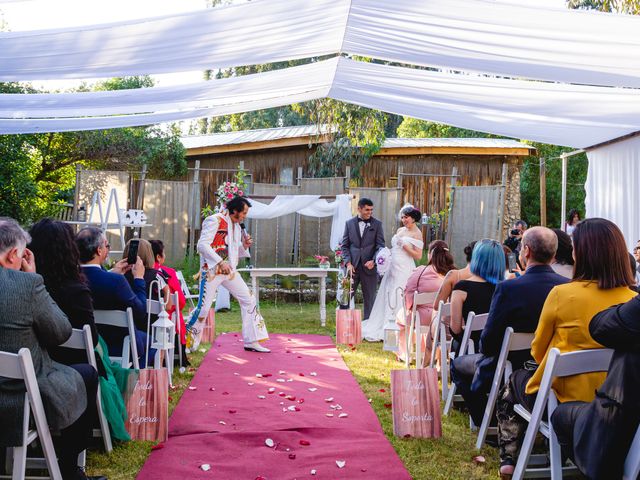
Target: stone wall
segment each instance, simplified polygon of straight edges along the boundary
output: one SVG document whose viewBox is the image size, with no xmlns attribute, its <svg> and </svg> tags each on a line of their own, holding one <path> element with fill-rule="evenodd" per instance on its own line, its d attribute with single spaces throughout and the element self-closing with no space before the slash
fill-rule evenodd
<svg viewBox="0 0 640 480">
<path fill-rule="evenodd" d="M 511 229 L 515 221 L 521 218 L 520 174 L 520 171 L 522 167 L 523 163 L 517 160 L 515 161 L 511 160 L 508 164 L 506 186 L 505 205 L 503 219 L 503 227 L 502 231 L 503 235 L 501 240 L 504 240 L 507 236 L 509 229 Z"/>
</svg>

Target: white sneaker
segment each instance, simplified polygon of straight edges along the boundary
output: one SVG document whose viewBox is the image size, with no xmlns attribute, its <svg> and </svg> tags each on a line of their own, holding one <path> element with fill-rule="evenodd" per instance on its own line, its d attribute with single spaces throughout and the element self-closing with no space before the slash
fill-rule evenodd
<svg viewBox="0 0 640 480">
<path fill-rule="evenodd" d="M 250 351 L 262 353 L 268 353 L 272 352 L 268 348 L 261 346 L 259 342 L 255 342 L 251 343 L 246 343 L 244 344 L 244 348 L 246 351 Z"/>
</svg>

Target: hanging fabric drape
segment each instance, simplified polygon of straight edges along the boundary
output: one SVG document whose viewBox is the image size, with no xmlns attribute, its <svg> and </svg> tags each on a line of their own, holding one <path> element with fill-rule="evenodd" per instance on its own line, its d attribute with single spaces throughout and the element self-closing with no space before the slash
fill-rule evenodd
<svg viewBox="0 0 640 480">
<path fill-rule="evenodd" d="M 637 183 L 640 178 L 640 136 L 586 152 L 589 163 L 587 178 L 585 185 L 586 196 L 585 200 L 586 212 L 586 217 L 597 217 L 606 218 L 614 222 L 623 233 L 630 252 L 640 237 L 640 217 L 637 207 L 640 203 L 640 190 Z"/>
<path fill-rule="evenodd" d="M 503 76 L 610 86 L 640 87 L 640 18 L 627 15 L 543 8 L 533 2 L 527 6 L 483 0 L 258 0 L 247 3 L 170 16 L 127 21 L 110 24 L 24 32 L 0 32 L 0 81 L 20 81 L 71 78 L 94 78 L 211 69 L 266 63 L 342 53 L 430 67 L 490 73 Z"/>
<path fill-rule="evenodd" d="M 330 240 L 330 248 L 334 251 L 342 239 L 345 223 L 351 216 L 351 196 L 347 194 L 336 195 L 336 200 L 332 202 L 320 198 L 320 195 L 277 195 L 269 205 L 250 198 L 249 199 L 253 207 L 249 210 L 248 219 L 271 219 L 297 212 L 301 215 L 313 217 L 324 217 L 333 216 Z"/>
<path fill-rule="evenodd" d="M 462 75 L 354 61 L 343 57 L 270 72 L 218 80 L 187 86 L 142 89 L 133 91 L 91 92 L 64 94 L 44 94 L 0 95 L 0 134 L 114 128 L 241 112 L 284 105 L 328 96 L 335 99 L 389 112 L 448 124 L 464 128 L 547 143 L 581 148 L 640 130 L 640 97 L 638 90 L 500 79 L 476 75 Z M 88 116 L 60 118 L 81 113 L 85 115 L 110 115 L 97 117 Z"/>
<path fill-rule="evenodd" d="M 12 32 L 0 32 L 0 81 L 19 81 L 70 78 L 93 78 L 151 74 L 211 69 L 284 61 L 335 53 L 340 50 L 347 19 L 349 0 L 257 0 L 250 3 L 220 7 L 170 16 L 132 20 L 103 25 L 85 26 L 51 30 Z"/>
</svg>

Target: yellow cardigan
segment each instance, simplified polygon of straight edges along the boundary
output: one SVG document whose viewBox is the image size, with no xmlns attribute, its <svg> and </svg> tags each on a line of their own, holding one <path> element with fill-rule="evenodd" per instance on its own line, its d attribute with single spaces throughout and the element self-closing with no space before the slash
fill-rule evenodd
<svg viewBox="0 0 640 480">
<path fill-rule="evenodd" d="M 532 345 L 531 352 L 532 356 L 539 365 L 535 373 L 526 386 L 526 394 L 532 394 L 538 392 L 546 364 L 548 352 L 554 347 L 565 353 L 577 350 L 604 348 L 592 338 L 589 332 L 589 324 L 594 315 L 611 306 L 624 303 L 636 296 L 635 292 L 624 286 L 607 290 L 599 289 L 596 282 L 574 281 L 553 288 L 545 301 Z M 594 398 L 596 389 L 600 387 L 606 377 L 606 373 L 591 373 L 555 379 L 552 386 L 560 402 L 573 401 L 591 402 Z"/>
</svg>

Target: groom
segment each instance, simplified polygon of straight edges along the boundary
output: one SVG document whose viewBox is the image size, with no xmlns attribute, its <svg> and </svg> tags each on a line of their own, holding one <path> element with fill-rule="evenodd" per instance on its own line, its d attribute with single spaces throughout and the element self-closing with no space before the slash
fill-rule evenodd
<svg viewBox="0 0 640 480">
<path fill-rule="evenodd" d="M 358 215 L 346 222 L 342 243 L 343 256 L 348 270 L 353 272 L 353 295 L 361 284 L 364 301 L 364 320 L 368 319 L 375 300 L 377 284 L 377 273 L 375 263 L 376 253 L 385 246 L 382 222 L 372 217 L 373 211 L 373 202 L 367 198 L 361 198 L 358 203 Z"/>
</svg>

